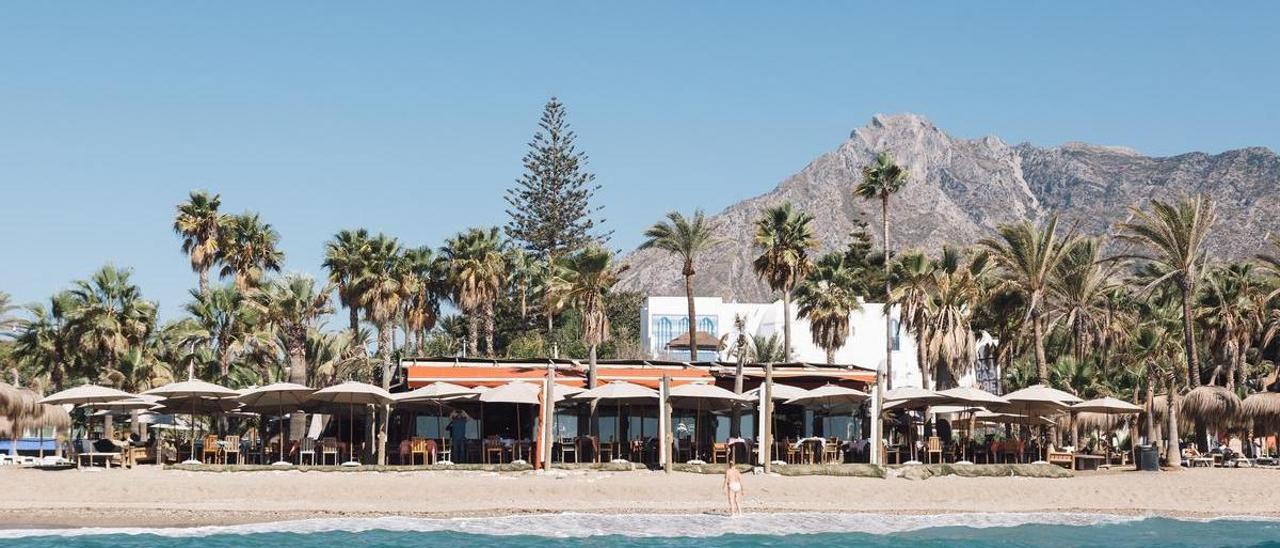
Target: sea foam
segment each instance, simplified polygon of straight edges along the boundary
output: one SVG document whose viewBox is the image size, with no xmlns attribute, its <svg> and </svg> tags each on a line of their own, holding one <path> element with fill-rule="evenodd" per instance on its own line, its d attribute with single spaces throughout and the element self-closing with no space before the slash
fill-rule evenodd
<svg viewBox="0 0 1280 548">
<path fill-rule="evenodd" d="M 97 528 L 0 530 L 0 540 L 45 536 L 70 537 L 109 535 L 152 535 L 171 538 L 190 538 L 217 535 L 246 535 L 268 533 L 315 534 L 319 533 L 380 531 L 399 532 L 446 532 L 500 536 L 523 535 L 554 538 L 581 538 L 611 535 L 647 538 L 698 538 L 737 534 L 778 536 L 785 535 L 831 533 L 857 533 L 881 535 L 944 527 L 989 528 L 1015 527 L 1026 524 L 1080 526 L 1129 523 L 1144 520 L 1148 517 L 1092 513 L 959 513 L 924 515 L 864 513 L 799 513 L 761 513 L 735 517 L 713 514 L 613 514 L 567 513 L 475 518 L 426 518 L 404 517 L 352 518 L 324 518 L 224 526 L 209 526 L 178 528 Z"/>
</svg>

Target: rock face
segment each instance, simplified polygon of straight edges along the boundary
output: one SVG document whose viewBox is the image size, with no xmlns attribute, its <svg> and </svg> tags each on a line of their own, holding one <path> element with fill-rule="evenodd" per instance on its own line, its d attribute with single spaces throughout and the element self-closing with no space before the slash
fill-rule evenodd
<svg viewBox="0 0 1280 548">
<path fill-rule="evenodd" d="M 1181 194 L 1205 192 L 1218 203 L 1218 220 L 1211 243 L 1211 253 L 1224 258 L 1249 257 L 1263 249 L 1267 233 L 1280 229 L 1280 221 L 1272 213 L 1280 204 L 1280 157 L 1263 147 L 1234 150 L 1215 155 L 1192 153 L 1162 158 L 1147 157 L 1127 149 L 1072 143 L 1046 149 L 1025 144 L 1012 146 L 993 136 L 976 139 L 954 139 L 920 115 L 905 114 L 892 116 L 878 115 L 832 152 L 825 153 L 769 193 L 734 204 L 712 217 L 725 243 L 704 255 L 696 266 L 695 282 L 697 294 L 746 301 L 771 301 L 777 296 L 758 280 L 750 266 L 755 255 L 752 223 L 763 209 L 787 201 L 813 215 L 822 253 L 847 245 L 855 216 L 867 222 L 878 247 L 880 238 L 880 205 L 852 196 L 862 170 L 879 151 L 888 151 L 911 172 L 911 183 L 890 201 L 890 242 L 895 249 L 917 248 L 936 253 L 944 244 L 967 246 L 992 233 L 999 224 L 1059 213 L 1062 226 L 1101 235 L 1128 217 L 1128 207 L 1141 207 L 1151 198 L 1171 199 Z M 631 252 L 624 261 L 631 266 L 620 287 L 656 295 L 684 295 L 683 282 L 676 260 L 663 252 L 648 250 Z"/>
</svg>

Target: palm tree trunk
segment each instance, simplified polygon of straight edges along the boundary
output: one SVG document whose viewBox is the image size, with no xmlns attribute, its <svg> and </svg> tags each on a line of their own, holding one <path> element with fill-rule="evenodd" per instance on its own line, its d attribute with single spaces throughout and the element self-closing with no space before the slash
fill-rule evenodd
<svg viewBox="0 0 1280 548">
<path fill-rule="evenodd" d="M 1166 466 L 1176 469 L 1180 467 L 1181 452 L 1179 443 L 1178 426 L 1178 412 L 1179 404 L 1176 385 L 1172 376 L 1168 383 L 1168 397 L 1166 439 Z"/>
<path fill-rule="evenodd" d="M 522 321 L 527 319 L 527 302 L 528 286 L 527 279 L 522 279 L 520 287 L 520 312 Z"/>
<path fill-rule="evenodd" d="M 792 346 L 791 341 L 791 314 L 790 310 L 791 296 L 791 292 L 789 287 L 785 287 L 783 295 L 784 319 L 784 362 L 792 362 L 791 350 Z M 828 363 L 832 363 L 831 358 L 829 353 Z"/>
<path fill-rule="evenodd" d="M 690 350 L 690 361 L 698 361 L 697 351 L 696 328 L 696 316 L 694 292 L 692 279 L 694 274 L 689 273 L 685 275 L 688 310 L 688 322 L 689 326 L 688 331 Z M 686 265 L 685 272 L 691 272 L 691 265 Z"/>
<path fill-rule="evenodd" d="M 835 348 L 826 348 L 826 364 L 831 365 L 835 364 Z"/>
<path fill-rule="evenodd" d="M 598 383 L 597 370 L 597 349 L 598 345 L 592 343 L 589 347 L 589 360 L 588 389 L 595 389 Z"/>
<path fill-rule="evenodd" d="M 1242 340 L 1237 343 L 1237 360 L 1235 370 L 1237 380 L 1235 386 L 1245 386 L 1246 352 L 1249 342 L 1249 338 L 1247 334 L 1242 334 Z"/>
<path fill-rule="evenodd" d="M 208 268 L 203 267 L 198 270 L 198 283 L 200 294 L 204 295 L 208 295 L 208 285 L 209 281 L 208 276 Z"/>
<path fill-rule="evenodd" d="M 1195 344 L 1192 321 L 1193 321 L 1191 299 L 1194 289 L 1191 283 L 1184 278 L 1180 283 L 1183 313 L 1183 327 L 1184 343 L 1188 369 L 1188 385 L 1192 388 L 1200 386 L 1200 371 L 1198 359 L 1198 352 Z"/>
<path fill-rule="evenodd" d="M 358 308 L 354 306 L 349 306 L 349 326 L 351 333 L 351 338 L 353 342 L 357 340 L 359 336 L 359 312 Z"/>
<path fill-rule="evenodd" d="M 924 337 L 925 332 L 923 328 L 915 329 L 917 361 L 922 374 L 922 387 L 927 390 L 934 390 L 934 377 L 931 366 L 928 362 L 927 349 Z"/>
<path fill-rule="evenodd" d="M 1031 313 L 1031 319 L 1033 326 L 1033 333 L 1038 382 L 1047 386 L 1049 382 L 1049 374 L 1045 349 L 1044 336 L 1044 332 L 1040 312 L 1037 307 Z"/>
<path fill-rule="evenodd" d="M 381 381 L 383 389 L 389 389 L 392 375 L 391 356 L 390 350 L 392 329 L 389 321 L 381 323 L 378 327 L 378 348 L 377 353 L 382 366 L 382 377 Z"/>
<path fill-rule="evenodd" d="M 288 342 L 289 367 L 288 372 L 289 382 L 306 386 L 307 381 L 306 376 L 307 371 L 305 356 L 305 335 L 299 336 L 295 335 L 289 335 Z M 289 431 L 290 440 L 299 440 L 305 431 L 306 417 L 304 413 L 299 412 L 290 414 Z"/>
<path fill-rule="evenodd" d="M 467 356 L 477 356 L 479 325 L 479 319 L 476 312 L 473 310 L 467 313 L 467 328 L 468 332 L 467 347 Z"/>
<path fill-rule="evenodd" d="M 492 301 L 486 301 L 484 308 L 484 323 L 486 350 L 487 355 L 494 358 L 497 354 L 494 347 L 495 323 L 495 317 L 493 305 Z"/>
<path fill-rule="evenodd" d="M 885 389 L 892 389 L 893 370 L 892 363 L 893 340 L 891 310 L 889 303 L 889 298 L 891 294 L 891 256 L 889 248 L 889 220 L 888 216 L 889 196 L 887 193 L 882 195 L 882 233 L 884 253 L 884 283 L 885 291 L 883 301 L 886 307 L 884 311 L 886 332 L 885 347 L 886 351 L 885 360 Z"/>
<path fill-rule="evenodd" d="M 1154 445 L 1154 420 L 1153 415 L 1154 385 L 1156 381 L 1154 363 L 1148 362 L 1146 366 L 1146 381 L 1144 402 L 1146 411 L 1145 416 L 1145 423 L 1144 438 L 1147 445 Z"/>
<path fill-rule="evenodd" d="M 735 394 L 741 396 L 744 388 L 744 378 L 745 346 L 740 344 L 738 347 L 738 357 L 735 370 L 734 390 Z M 742 409 L 740 405 L 735 402 L 731 416 L 731 437 L 741 437 L 741 419 Z M 738 337 L 746 337 L 741 332 Z"/>
</svg>

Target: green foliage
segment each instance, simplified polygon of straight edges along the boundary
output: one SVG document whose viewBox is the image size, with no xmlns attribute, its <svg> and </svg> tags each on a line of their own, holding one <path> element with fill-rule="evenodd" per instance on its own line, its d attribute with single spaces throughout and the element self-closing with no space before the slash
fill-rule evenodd
<svg viewBox="0 0 1280 548">
<path fill-rule="evenodd" d="M 606 242 L 610 235 L 597 233 L 604 219 L 598 218 L 603 206 L 592 205 L 592 198 L 600 186 L 594 183 L 595 175 L 586 171 L 587 155 L 575 147 L 576 136 L 566 119 L 566 108 L 553 96 L 546 104 L 536 133 L 523 160 L 524 172 L 505 196 L 510 220 L 505 228 L 506 235 L 543 258 L 552 259 L 577 251 L 592 241 Z"/>
</svg>

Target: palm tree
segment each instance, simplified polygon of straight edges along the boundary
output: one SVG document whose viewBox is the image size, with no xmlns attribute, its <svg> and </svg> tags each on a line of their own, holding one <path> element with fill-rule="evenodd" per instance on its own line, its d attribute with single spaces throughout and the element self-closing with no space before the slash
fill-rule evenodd
<svg viewBox="0 0 1280 548">
<path fill-rule="evenodd" d="M 468 323 L 468 344 L 471 355 L 478 352 L 479 321 L 483 318 L 487 355 L 495 355 L 494 340 L 494 306 L 500 297 L 506 275 L 503 251 L 506 245 L 497 228 L 482 229 L 472 228 L 449 239 L 440 252 L 446 266 L 454 303 L 466 314 Z"/>
<path fill-rule="evenodd" d="M 369 239 L 365 254 L 359 261 L 361 267 L 354 281 L 354 292 L 360 296 L 360 301 L 366 317 L 374 324 L 378 331 L 377 354 L 382 365 L 381 383 L 384 389 L 389 388 L 392 375 L 394 371 L 391 354 L 392 336 L 402 301 L 409 292 L 406 286 L 407 268 L 402 248 L 396 239 L 382 234 Z"/>
<path fill-rule="evenodd" d="M 220 195 L 216 194 L 210 196 L 206 191 L 191 191 L 188 201 L 178 204 L 173 229 L 182 239 L 182 251 L 190 256 L 191 268 L 199 275 L 199 292 L 206 292 L 208 285 L 208 272 L 219 258 L 219 241 L 220 227 L 223 222 L 223 215 L 219 213 Z"/>
<path fill-rule="evenodd" d="M 258 329 L 258 319 L 256 311 L 250 305 L 247 296 L 232 285 L 213 288 L 205 293 L 191 291 L 193 300 L 183 308 L 199 326 L 200 330 L 192 335 L 200 344 L 213 350 L 217 365 L 217 379 L 226 379 L 230 372 L 232 363 L 242 354 L 251 350 L 254 345 L 263 343 L 263 335 Z M 188 377 L 193 377 L 193 372 L 188 370 Z"/>
<path fill-rule="evenodd" d="M 982 252 L 970 258 L 953 248 L 944 248 L 942 255 L 933 268 L 931 284 L 932 291 L 927 304 L 925 338 L 916 342 L 929 348 L 924 354 L 929 357 L 932 363 L 922 371 L 934 376 L 934 370 L 945 373 L 948 386 L 971 371 L 977 359 L 977 350 L 972 321 L 974 311 L 983 298 L 982 279 L 987 271 L 989 257 Z"/>
<path fill-rule="evenodd" d="M 67 320 L 73 352 L 82 353 L 87 360 L 95 360 L 106 370 L 116 369 L 117 363 L 130 348 L 141 346 L 152 333 L 156 325 L 156 305 L 142 298 L 140 288 L 130 281 L 131 271 L 107 265 L 95 272 L 89 279 L 76 281 L 69 293 L 72 304 L 68 309 L 72 311 Z"/>
<path fill-rule="evenodd" d="M 243 214 L 227 216 L 219 228 L 218 247 L 218 260 L 222 265 L 220 277 L 233 277 L 237 290 L 246 291 L 257 286 L 264 273 L 268 271 L 279 272 L 284 260 L 284 253 L 278 249 L 279 235 L 269 223 L 262 222 L 258 214 L 247 212 Z"/>
<path fill-rule="evenodd" d="M 561 263 L 561 274 L 559 283 L 563 284 L 563 299 L 577 309 L 582 317 L 582 339 L 589 351 L 589 365 L 588 388 L 595 388 L 597 384 L 596 364 L 598 347 L 609 339 L 610 331 L 606 303 L 610 290 L 626 267 L 619 269 L 612 266 L 612 253 L 599 245 L 591 245 Z"/>
<path fill-rule="evenodd" d="M 12 304 L 12 296 L 7 293 L 0 291 L 0 336 L 10 336 L 23 322 L 17 317 L 11 314 L 20 307 Z"/>
<path fill-rule="evenodd" d="M 905 325 L 916 342 L 917 356 L 917 364 L 921 369 L 925 389 L 931 389 L 932 377 L 927 340 L 930 321 L 928 306 L 935 265 L 925 254 L 917 251 L 910 251 L 903 254 L 892 267 L 893 289 L 888 301 L 890 306 L 897 306 L 900 311 L 900 325 Z"/>
<path fill-rule="evenodd" d="M 696 272 L 694 268 L 697 257 L 703 252 L 720 243 L 714 229 L 701 210 L 696 210 L 692 218 L 688 218 L 678 212 L 673 211 L 666 214 L 666 220 L 658 222 L 645 231 L 646 240 L 641 244 L 640 249 L 660 249 L 676 255 L 682 262 L 682 274 L 685 279 L 686 292 L 688 305 L 688 332 L 690 344 L 690 361 L 697 361 L 697 321 L 694 296 L 693 279 Z"/>
<path fill-rule="evenodd" d="M 759 363 L 782 362 L 784 360 L 782 343 L 776 333 L 767 336 L 761 335 L 751 335 L 750 340 L 749 354 L 751 360 Z"/>
<path fill-rule="evenodd" d="M 415 350 L 421 353 L 427 332 L 434 328 L 439 318 L 440 310 L 439 304 L 441 295 L 445 293 L 446 287 L 443 261 L 436 258 L 430 247 L 421 247 L 406 250 L 404 255 L 408 293 L 404 303 L 405 308 L 406 340 L 413 334 Z"/>
<path fill-rule="evenodd" d="M 1047 384 L 1049 380 L 1049 373 L 1045 350 L 1045 324 L 1044 320 L 1046 294 L 1050 280 L 1058 266 L 1077 244 L 1079 238 L 1071 234 L 1060 238 L 1057 228 L 1057 215 L 1038 226 L 1028 221 L 998 226 L 999 239 L 983 239 L 978 243 L 990 253 L 992 261 L 1002 270 L 1004 284 L 1022 294 L 1026 305 L 1026 313 L 1032 327 L 1037 375 L 1040 382 Z"/>
<path fill-rule="evenodd" d="M 308 370 L 306 358 L 307 336 L 320 318 L 334 311 L 329 301 L 333 286 L 318 287 L 312 278 L 298 274 L 290 274 L 272 281 L 268 284 L 250 293 L 251 302 L 261 316 L 262 321 L 274 327 L 284 345 L 283 349 L 288 358 L 288 382 L 306 385 Z M 299 412 L 291 416 L 290 427 L 291 437 L 300 439 L 305 425 L 305 416 Z"/>
<path fill-rule="evenodd" d="M 1060 324 L 1069 330 L 1076 362 L 1083 363 L 1090 348 L 1096 340 L 1102 337 L 1105 324 L 1108 318 L 1107 297 L 1115 286 L 1111 264 L 1104 265 L 1099 257 L 1100 242 L 1093 238 L 1083 238 L 1066 255 L 1056 269 L 1049 283 L 1048 300 L 1048 332 Z"/>
<path fill-rule="evenodd" d="M 796 286 L 814 266 L 808 256 L 809 250 L 817 246 L 812 225 L 813 217 L 806 213 L 794 211 L 789 202 L 779 206 L 767 209 L 755 224 L 755 243 L 763 252 L 753 261 L 753 267 L 757 275 L 768 283 L 773 290 L 783 292 L 783 321 L 784 360 L 790 361 L 791 341 L 791 295 Z"/>
<path fill-rule="evenodd" d="M 1200 385 L 1199 358 L 1194 336 L 1192 303 L 1202 266 L 1206 259 L 1204 248 L 1210 229 L 1216 218 L 1215 206 L 1209 198 L 1203 195 L 1183 197 L 1172 204 L 1152 199 L 1149 211 L 1131 208 L 1132 220 L 1119 225 L 1121 238 L 1145 247 L 1149 254 L 1133 256 L 1154 264 L 1165 273 L 1148 284 L 1147 289 L 1170 282 L 1176 285 L 1181 294 L 1183 314 L 1183 342 L 1188 368 L 1188 386 L 1195 387 Z"/>
<path fill-rule="evenodd" d="M 884 293 L 886 304 L 885 314 L 886 336 L 885 374 L 886 388 L 892 388 L 892 356 L 893 344 L 891 315 L 887 303 L 892 293 L 891 273 L 892 261 L 892 254 L 889 247 L 889 203 L 890 197 L 900 191 L 909 181 L 909 171 L 895 163 L 891 154 L 887 152 L 880 152 L 874 163 L 862 169 L 862 180 L 853 191 L 856 196 L 870 200 L 878 199 L 881 203 L 882 213 L 882 242 L 884 250 L 884 278 L 885 286 Z"/>
<path fill-rule="evenodd" d="M 534 281 L 537 277 L 542 266 L 530 253 L 517 247 L 511 247 L 507 252 L 505 257 L 510 273 L 510 277 L 516 297 L 521 321 L 528 321 L 529 297 L 534 287 Z"/>
<path fill-rule="evenodd" d="M 362 296 L 358 291 L 359 287 L 356 281 L 363 267 L 362 261 L 369 255 L 370 235 L 365 228 L 350 230 L 341 230 L 325 244 L 325 257 L 322 265 L 328 272 L 329 282 L 336 285 L 339 303 L 348 310 L 348 323 L 352 337 L 357 337 L 359 329 L 359 312 L 362 306 Z"/>
<path fill-rule="evenodd" d="M 860 309 L 856 292 L 856 282 L 853 271 L 845 266 L 842 253 L 833 253 L 822 257 L 820 261 L 794 290 L 799 316 L 809 320 L 812 341 L 826 351 L 826 363 L 835 364 L 835 351 L 845 345 L 849 334 L 849 318 L 852 312 Z"/>
<path fill-rule="evenodd" d="M 1209 336 L 1210 347 L 1217 349 L 1222 360 L 1214 369 L 1209 379 L 1210 385 L 1215 385 L 1220 375 L 1225 373 L 1225 388 L 1234 391 L 1238 383 L 1243 386 L 1246 352 L 1261 329 L 1264 321 L 1264 309 L 1257 306 L 1266 304 L 1258 295 L 1263 292 L 1260 279 L 1255 276 L 1253 265 L 1249 263 L 1236 263 L 1215 268 L 1207 278 L 1206 289 L 1201 295 L 1196 310 L 1197 316 Z"/>
<path fill-rule="evenodd" d="M 53 391 L 59 391 L 67 387 L 67 378 L 73 365 L 71 361 L 72 335 L 68 326 L 70 316 L 73 312 L 74 302 L 69 292 L 61 292 L 50 297 L 48 306 L 33 304 L 27 307 L 30 318 L 21 322 L 15 342 L 14 355 L 18 362 L 39 375 L 46 376 Z"/>
</svg>

